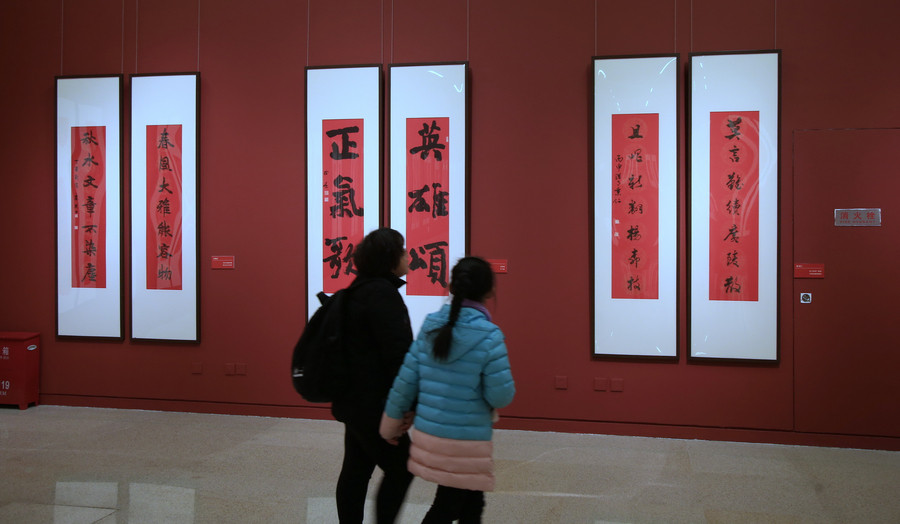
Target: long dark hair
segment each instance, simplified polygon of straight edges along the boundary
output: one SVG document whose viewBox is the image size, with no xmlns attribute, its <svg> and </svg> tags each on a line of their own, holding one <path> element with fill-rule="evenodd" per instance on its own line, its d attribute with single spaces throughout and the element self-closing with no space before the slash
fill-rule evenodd
<svg viewBox="0 0 900 524">
<path fill-rule="evenodd" d="M 452 330 L 458 318 L 462 305 L 462 301 L 466 299 L 481 302 L 494 289 L 494 274 L 489 263 L 481 257 L 463 257 L 452 269 L 451 274 L 450 290 L 452 297 L 449 321 L 439 329 L 433 344 L 433 357 L 439 361 L 445 361 L 449 356 L 452 339 Z"/>
<path fill-rule="evenodd" d="M 383 277 L 391 275 L 393 270 L 397 267 L 401 259 L 405 255 L 404 238 L 398 231 L 388 228 L 380 228 L 369 233 L 356 247 L 353 254 L 354 265 L 359 275 Z"/>
</svg>

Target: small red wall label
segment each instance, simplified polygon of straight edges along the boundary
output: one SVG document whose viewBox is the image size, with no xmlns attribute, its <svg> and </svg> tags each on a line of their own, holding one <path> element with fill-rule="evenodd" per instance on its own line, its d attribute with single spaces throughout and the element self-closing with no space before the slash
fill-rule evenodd
<svg viewBox="0 0 900 524">
<path fill-rule="evenodd" d="M 825 274 L 825 265 L 822 263 L 794 263 L 794 278 L 824 278 Z"/>
<path fill-rule="evenodd" d="M 212 269 L 235 269 L 235 256 L 212 256 L 212 263 L 211 265 Z"/>
<path fill-rule="evenodd" d="M 508 261 L 505 259 L 490 259 L 486 261 L 488 261 L 491 266 L 494 273 L 499 274 L 504 274 L 508 272 Z"/>
</svg>

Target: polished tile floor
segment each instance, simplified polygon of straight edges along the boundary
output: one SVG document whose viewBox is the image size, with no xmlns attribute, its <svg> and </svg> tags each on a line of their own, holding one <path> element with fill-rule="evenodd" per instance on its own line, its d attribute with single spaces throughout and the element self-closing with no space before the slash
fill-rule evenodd
<svg viewBox="0 0 900 524">
<path fill-rule="evenodd" d="M 333 492 L 341 458 L 342 426 L 336 422 L 291 419 L 50 406 L 36 406 L 23 411 L 0 407 L 0 524 L 336 523 Z M 518 431 L 495 432 L 496 491 L 486 496 L 485 523 L 900 523 L 900 452 Z M 400 522 L 420 522 L 433 497 L 434 485 L 415 479 Z"/>
</svg>

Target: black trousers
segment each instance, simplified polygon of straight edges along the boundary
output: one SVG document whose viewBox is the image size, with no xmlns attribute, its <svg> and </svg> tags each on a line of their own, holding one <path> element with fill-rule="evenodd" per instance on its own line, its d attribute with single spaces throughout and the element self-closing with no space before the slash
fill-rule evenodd
<svg viewBox="0 0 900 524">
<path fill-rule="evenodd" d="M 482 512 L 484 507 L 484 492 L 456 488 L 439 485 L 436 494 L 434 502 L 421 524 L 448 524 L 456 520 L 461 524 L 480 524 Z"/>
<path fill-rule="evenodd" d="M 409 437 L 404 435 L 397 446 L 388 443 L 378 434 L 378 424 L 370 422 L 361 424 L 345 422 L 344 454 L 342 468 L 336 490 L 336 500 L 339 519 L 341 524 L 360 524 L 363 520 L 365 500 L 369 482 L 376 466 L 383 470 L 384 476 L 378 490 L 376 501 L 376 523 L 381 524 L 390 524 L 394 522 L 401 508 L 413 476 L 407 469 L 410 441 Z"/>
</svg>

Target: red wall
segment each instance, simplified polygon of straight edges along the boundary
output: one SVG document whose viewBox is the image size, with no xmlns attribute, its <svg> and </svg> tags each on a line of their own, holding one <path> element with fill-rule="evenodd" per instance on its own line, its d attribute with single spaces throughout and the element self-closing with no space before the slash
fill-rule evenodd
<svg viewBox="0 0 900 524">
<path fill-rule="evenodd" d="M 41 0 L 0 3 L 1 127 L 0 217 L 4 253 L 0 260 L 0 329 L 42 332 L 42 403 L 315 417 L 329 417 L 324 407 L 304 404 L 287 381 L 287 355 L 303 324 L 305 290 L 304 66 L 468 60 L 471 73 L 471 252 L 509 260 L 510 272 L 499 277 L 495 317 L 506 333 L 519 392 L 501 424 L 509 428 L 788 442 L 900 449 L 900 415 L 874 435 L 852 435 L 799 428 L 798 416 L 841 417 L 852 411 L 818 414 L 809 403 L 797 404 L 792 261 L 794 234 L 791 217 L 805 211 L 794 206 L 793 137 L 795 130 L 833 128 L 888 128 L 900 124 L 898 59 L 894 22 L 900 17 L 900 5 L 892 0 L 802 2 L 745 2 L 650 0 L 640 2 L 501 0 L 432 2 L 343 0 L 328 1 Z M 680 265 L 679 363 L 590 360 L 589 221 L 591 56 L 680 52 L 683 69 L 691 52 L 782 48 L 780 362 L 777 366 L 701 365 L 687 362 L 686 262 Z M 201 71 L 201 341 L 199 345 L 59 340 L 55 338 L 55 103 L 54 75 L 126 74 L 132 73 Z M 684 216 L 685 134 L 680 132 L 680 254 L 687 254 Z M 238 270 L 217 272 L 208 269 L 211 255 L 236 255 Z M 593 392 L 593 378 L 623 378 L 623 392 Z M 900 353 L 881 352 L 872 368 L 898 367 Z M 228 363 L 246 363 L 247 376 L 225 376 Z M 803 380 L 823 389 L 828 379 L 806 373 Z M 568 390 L 554 389 L 555 376 L 567 376 Z M 891 298 L 880 306 L 897 310 Z"/>
</svg>

